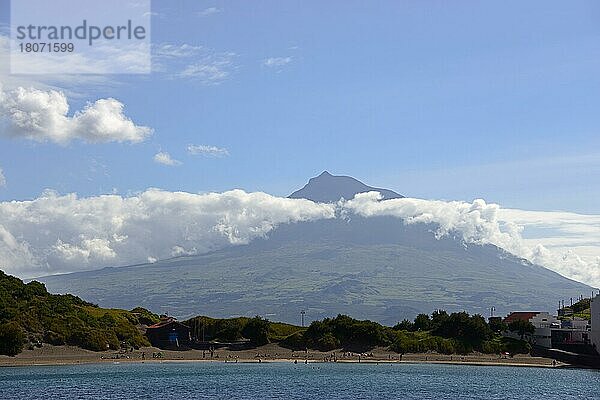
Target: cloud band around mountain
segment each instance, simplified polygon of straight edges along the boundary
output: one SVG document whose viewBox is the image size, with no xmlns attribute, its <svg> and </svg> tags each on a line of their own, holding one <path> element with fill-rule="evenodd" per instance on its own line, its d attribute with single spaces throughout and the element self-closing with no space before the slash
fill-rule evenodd
<svg viewBox="0 0 600 400">
<path fill-rule="evenodd" d="M 22 277 L 29 277 L 151 261 L 187 254 L 199 254 L 231 245 L 244 244 L 258 237 L 264 237 L 280 224 L 349 217 L 354 214 L 365 217 L 384 216 L 400 218 L 407 224 L 433 223 L 438 225 L 437 236 L 459 233 L 466 243 L 492 244 L 571 278 L 596 286 L 600 285 L 600 259 L 591 255 L 585 259 L 568 250 L 544 247 L 542 238 L 536 241 L 523 238 L 522 233 L 528 211 L 505 209 L 478 199 L 471 203 L 458 201 L 450 202 L 407 198 L 378 201 L 379 195 L 375 192 L 358 194 L 354 199 L 333 204 L 316 203 L 308 200 L 275 197 L 264 193 L 248 193 L 241 190 L 234 190 L 222 193 L 197 194 L 150 189 L 135 196 L 125 197 L 110 195 L 82 198 L 72 194 L 62 196 L 49 191 L 33 201 L 0 202 L 0 269 Z M 519 218 L 513 215 L 517 211 Z"/>
</svg>

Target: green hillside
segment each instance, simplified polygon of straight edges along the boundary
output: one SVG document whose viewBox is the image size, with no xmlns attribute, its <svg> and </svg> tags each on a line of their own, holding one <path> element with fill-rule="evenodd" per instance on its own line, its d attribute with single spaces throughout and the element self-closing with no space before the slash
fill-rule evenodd
<svg viewBox="0 0 600 400">
<path fill-rule="evenodd" d="M 326 351 L 341 348 L 350 351 L 365 351 L 378 346 L 400 353 L 409 353 L 433 351 L 448 354 L 463 354 L 475 351 L 487 353 L 526 353 L 530 350 L 525 342 L 501 337 L 491 329 L 483 317 L 462 312 L 448 314 L 444 311 L 437 311 L 430 315 L 420 314 L 412 321 L 405 320 L 391 328 L 370 320 L 358 320 L 345 315 L 314 321 L 306 328 L 279 322 L 271 322 L 258 316 L 252 318 L 244 317 L 222 319 L 200 316 L 182 322 L 191 328 L 194 337 L 200 340 L 226 342 L 248 339 L 253 347 L 275 342 L 294 350 L 312 349 Z M 140 328 L 158 321 L 158 316 L 142 308 L 136 308 L 131 311 L 115 309 L 104 309 L 74 296 L 49 294 L 43 284 L 35 281 L 26 284 L 18 278 L 9 276 L 0 271 L 0 354 L 16 355 L 26 346 L 40 346 L 44 343 L 56 345 L 72 345 L 95 351 L 118 349 L 123 346 L 136 348 L 150 345 Z"/>
<path fill-rule="evenodd" d="M 157 316 L 144 309 L 129 311 L 113 309 L 104 309 L 71 295 L 59 295 L 49 294 L 43 284 L 35 281 L 25 284 L 20 279 L 7 275 L 0 270 L 0 354 L 13 355 L 18 354 L 26 346 L 38 346 L 44 343 L 56 345 L 69 344 L 96 351 L 120 348 L 122 344 L 137 347 L 150 345 L 139 327 L 142 324 L 152 323 L 158 320 Z"/>
</svg>

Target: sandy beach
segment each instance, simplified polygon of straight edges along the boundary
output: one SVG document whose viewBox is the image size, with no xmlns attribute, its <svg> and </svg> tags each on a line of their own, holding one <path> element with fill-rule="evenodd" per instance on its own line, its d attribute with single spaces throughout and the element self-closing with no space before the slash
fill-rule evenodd
<svg viewBox="0 0 600 400">
<path fill-rule="evenodd" d="M 384 348 L 376 348 L 369 352 L 361 354 L 344 352 L 339 350 L 329 352 L 309 351 L 293 351 L 281 347 L 276 344 L 269 344 L 258 348 L 249 350 L 234 351 L 222 349 L 216 350 L 211 358 L 210 352 L 199 350 L 177 351 L 161 350 L 153 347 L 143 348 L 129 352 L 118 352 L 114 351 L 100 352 L 94 352 L 71 346 L 54 346 L 48 345 L 32 350 L 25 350 L 20 354 L 14 357 L 0 356 L 0 366 L 73 365 L 86 363 L 175 362 L 295 362 L 301 363 L 310 362 L 395 363 L 429 363 L 475 365 L 536 367 L 553 367 L 553 360 L 545 358 L 520 355 L 511 358 L 477 353 L 466 355 L 446 355 L 434 353 L 405 354 L 401 356 Z M 568 367 L 568 364 L 556 363 L 556 367 Z"/>
</svg>

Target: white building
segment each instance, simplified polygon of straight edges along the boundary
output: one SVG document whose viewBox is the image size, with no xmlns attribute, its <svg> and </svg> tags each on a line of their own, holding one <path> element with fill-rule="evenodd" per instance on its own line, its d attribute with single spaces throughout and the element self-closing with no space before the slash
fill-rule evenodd
<svg viewBox="0 0 600 400">
<path fill-rule="evenodd" d="M 551 333 L 552 329 L 561 328 L 560 320 L 547 312 L 513 312 L 507 316 L 503 321 L 507 324 L 519 320 L 528 321 L 536 328 L 533 335 L 527 335 L 526 339 L 533 344 L 549 348 L 552 346 L 551 338 L 552 334 Z M 520 338 L 515 332 L 507 332 L 507 336 L 515 338 Z"/>
<path fill-rule="evenodd" d="M 555 316 L 551 315 L 547 312 L 540 312 L 530 319 L 530 322 L 537 328 L 535 329 L 542 328 L 553 328 L 560 327 L 560 320 Z"/>
</svg>

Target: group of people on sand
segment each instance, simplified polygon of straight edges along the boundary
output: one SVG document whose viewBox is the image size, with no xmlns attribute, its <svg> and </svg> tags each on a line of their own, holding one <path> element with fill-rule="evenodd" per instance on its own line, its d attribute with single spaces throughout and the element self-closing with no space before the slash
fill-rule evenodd
<svg viewBox="0 0 600 400">
<path fill-rule="evenodd" d="M 208 351 L 210 354 L 210 358 L 215 358 L 215 351 L 213 346 L 209 347 Z M 203 358 L 206 358 L 206 354 L 207 350 L 203 350 L 202 355 Z M 216 358 L 218 358 L 218 354 L 217 353 Z"/>
</svg>

